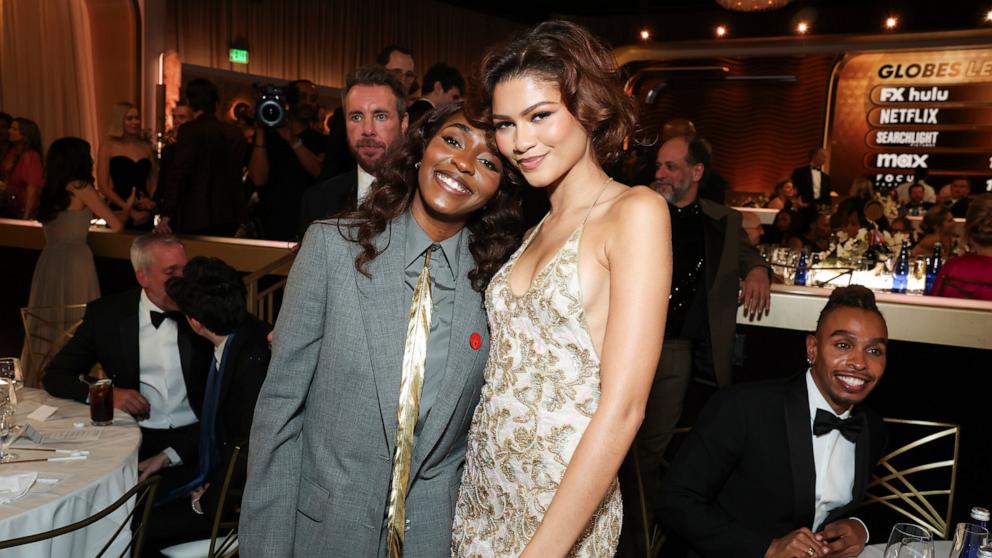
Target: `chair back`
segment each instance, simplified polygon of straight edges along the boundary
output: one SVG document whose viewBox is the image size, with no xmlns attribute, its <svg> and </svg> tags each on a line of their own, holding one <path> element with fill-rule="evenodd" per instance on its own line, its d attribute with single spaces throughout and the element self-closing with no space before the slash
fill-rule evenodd
<svg viewBox="0 0 992 558">
<path fill-rule="evenodd" d="M 72 336 L 81 324 L 86 304 L 75 304 L 63 306 L 25 307 L 20 309 L 25 336 L 26 362 L 22 362 L 24 377 L 27 384 L 31 386 L 48 364 L 51 359 Z"/>
<path fill-rule="evenodd" d="M 896 515 L 901 522 L 908 519 L 944 539 L 948 538 L 951 529 L 950 520 L 954 499 L 960 437 L 960 426 L 955 424 L 886 418 L 885 423 L 889 426 L 891 450 L 881 460 L 874 470 L 862 506 L 880 505 Z"/>
<path fill-rule="evenodd" d="M 243 487 L 231 487 L 233 475 L 238 468 L 238 462 L 247 458 L 247 452 L 243 452 L 241 446 L 235 446 L 228 464 L 212 527 L 208 557 L 213 558 L 229 556 L 236 550 L 238 521 L 239 511 L 235 513 L 235 519 L 225 519 L 225 508 L 229 498 L 236 496 L 240 497 L 243 493 Z M 218 542 L 218 537 L 224 532 L 223 538 Z"/>
<path fill-rule="evenodd" d="M 93 515 L 75 523 L 55 529 L 31 535 L 0 541 L 0 550 L 19 546 L 53 538 L 82 529 L 102 519 L 112 513 L 137 495 L 134 507 L 111 537 L 95 557 L 102 558 L 113 543 L 124 529 L 132 527 L 132 519 L 140 509 L 140 521 L 133 526 L 133 535 L 131 541 L 120 556 L 126 555 L 130 549 L 132 558 L 140 558 L 143 546 L 145 528 L 160 480 L 160 476 L 155 475 L 137 484 L 125 493 L 117 500 L 102 510 Z"/>
</svg>

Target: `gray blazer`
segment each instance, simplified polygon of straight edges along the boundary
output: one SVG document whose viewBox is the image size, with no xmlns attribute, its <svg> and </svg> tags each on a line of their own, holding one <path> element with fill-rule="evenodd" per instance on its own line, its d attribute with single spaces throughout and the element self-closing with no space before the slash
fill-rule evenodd
<svg viewBox="0 0 992 558">
<path fill-rule="evenodd" d="M 396 417 L 409 304 L 403 280 L 406 213 L 393 222 L 375 241 L 384 251 L 367 266 L 371 279 L 357 272 L 353 263 L 359 246 L 340 237 L 335 221 L 319 221 L 309 228 L 291 271 L 275 333 L 271 364 L 256 407 L 250 443 L 251 450 L 239 532 L 241 553 L 245 558 L 298 556 L 361 557 L 385 556 L 384 526 L 396 429 Z M 467 274 L 475 264 L 465 241 L 459 256 L 449 357 L 443 383 L 414 449 L 406 506 L 405 558 L 450 556 L 451 525 L 464 462 L 466 434 L 479 398 L 489 346 L 489 335 L 480 293 L 472 290 Z M 471 349 L 471 334 L 478 333 L 483 341 L 477 350 Z"/>
</svg>

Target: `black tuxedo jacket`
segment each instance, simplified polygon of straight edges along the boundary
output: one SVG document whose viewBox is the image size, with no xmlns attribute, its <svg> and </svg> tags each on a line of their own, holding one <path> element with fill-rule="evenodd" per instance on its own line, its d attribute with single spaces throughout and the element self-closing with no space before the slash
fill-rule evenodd
<svg viewBox="0 0 992 558">
<path fill-rule="evenodd" d="M 241 446 L 241 455 L 231 481 L 231 488 L 243 488 L 246 479 L 248 443 L 256 402 L 266 375 L 271 353 L 266 337 L 271 328 L 268 324 L 251 316 L 235 333 L 231 343 L 224 372 L 222 377 L 217 409 L 216 440 L 220 450 L 220 458 L 211 474 L 210 486 L 201 499 L 201 505 L 208 516 L 212 516 L 216 510 L 228 463 L 235 446 Z M 230 510 L 240 503 L 236 498 L 225 503 L 225 509 Z"/>
<path fill-rule="evenodd" d="M 821 183 L 820 196 L 814 201 L 813 196 L 812 168 L 808 165 L 794 169 L 791 179 L 796 190 L 800 198 L 808 204 L 814 202 L 822 204 L 827 204 L 831 203 L 831 183 L 829 175 L 821 171 Z"/>
<path fill-rule="evenodd" d="M 104 297 L 87 304 L 82 324 L 45 369 L 42 381 L 44 388 L 53 396 L 85 402 L 88 395 L 88 388 L 77 379 L 80 374 L 87 375 L 95 364 L 99 362 L 116 387 L 140 390 L 139 367 L 138 315 L 140 288 Z M 202 406 L 206 379 L 213 353 L 212 345 L 192 331 L 185 319 L 178 322 L 178 344 L 182 369 L 190 405 L 198 417 Z M 185 462 L 190 453 L 187 448 L 175 448 Z M 195 452 L 196 439 L 190 441 Z"/>
<path fill-rule="evenodd" d="M 742 218 L 740 213 L 725 206 L 705 199 L 699 199 L 704 218 L 705 268 L 708 322 L 716 380 L 721 387 L 731 383 L 734 340 L 736 329 L 737 302 L 741 279 L 752 269 L 760 266 L 770 269 L 757 250 L 750 242 L 742 227 Z"/>
<path fill-rule="evenodd" d="M 357 201 L 358 172 L 356 168 L 327 180 L 314 184 L 305 191 L 302 198 L 299 235 L 302 237 L 312 222 L 328 218 L 340 212 L 355 209 Z"/>
<path fill-rule="evenodd" d="M 707 558 L 761 558 L 773 539 L 802 527 L 812 528 L 815 509 L 815 470 L 806 382 L 804 373 L 785 380 L 738 385 L 720 391 L 712 397 L 678 453 L 662 482 L 660 515 L 663 521 L 687 540 L 696 552 Z M 854 415 L 863 417 L 865 424 L 856 442 L 853 498 L 850 503 L 831 512 L 824 524 L 848 515 L 861 501 L 873 467 L 883 456 L 888 434 L 880 417 L 868 409 L 857 408 Z"/>
<path fill-rule="evenodd" d="M 236 126 L 219 120 L 212 115 L 203 115 L 180 127 L 166 181 L 160 185 L 161 214 L 172 219 L 171 229 L 179 233 L 197 232 L 214 227 L 231 227 L 247 222 L 248 208 L 242 177 L 248 147 L 246 138 Z"/>
</svg>

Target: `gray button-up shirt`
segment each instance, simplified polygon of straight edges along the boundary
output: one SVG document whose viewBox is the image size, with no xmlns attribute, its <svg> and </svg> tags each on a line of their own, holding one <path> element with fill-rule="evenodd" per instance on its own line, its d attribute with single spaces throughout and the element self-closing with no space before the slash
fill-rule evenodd
<svg viewBox="0 0 992 558">
<path fill-rule="evenodd" d="M 464 228 L 453 236 L 437 244 L 422 230 L 412 215 L 407 222 L 405 254 L 405 282 L 408 299 L 412 301 L 414 288 L 421 272 L 426 251 L 436 245 L 435 251 L 431 258 L 430 271 L 432 286 L 432 301 L 431 324 L 428 340 L 425 366 L 418 420 L 414 434 L 416 440 L 435 401 L 446 370 L 454 307 L 454 297 L 460 244 L 464 235 Z"/>
</svg>

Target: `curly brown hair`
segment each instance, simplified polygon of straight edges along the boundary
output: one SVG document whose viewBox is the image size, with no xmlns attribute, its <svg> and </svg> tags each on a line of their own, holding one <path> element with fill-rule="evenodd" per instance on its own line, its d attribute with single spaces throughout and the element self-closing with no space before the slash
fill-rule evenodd
<svg viewBox="0 0 992 558">
<path fill-rule="evenodd" d="M 635 131 L 637 109 L 636 102 L 624 92 L 618 69 L 610 50 L 604 43 L 581 26 L 567 21 L 554 20 L 539 24 L 504 44 L 490 48 L 484 56 L 476 79 L 479 83 L 478 96 L 472 100 L 479 105 L 478 112 L 487 116 L 491 114 L 492 96 L 497 85 L 508 80 L 524 76 L 534 76 L 556 84 L 561 94 L 563 103 L 581 124 L 591 139 L 598 162 L 602 164 L 617 160 L 622 154 L 624 139 Z"/>
<path fill-rule="evenodd" d="M 375 246 L 374 239 L 390 227 L 393 221 L 409 209 L 418 188 L 410 186 L 419 184 L 416 164 L 422 159 L 427 145 L 450 118 L 458 114 L 464 114 L 471 124 L 486 133 L 487 143 L 494 153 L 499 153 L 492 140 L 492 126 L 471 116 L 464 110 L 461 101 L 434 109 L 408 130 L 406 137 L 391 149 L 378 173 L 370 193 L 357 210 L 342 215 L 337 228 L 344 238 L 361 246 L 361 250 L 354 263 L 356 270 L 366 276 L 370 276 L 366 266 L 381 253 Z M 504 165 L 496 195 L 484 207 L 473 214 L 466 223 L 470 234 L 469 249 L 477 266 L 468 275 L 474 290 L 480 292 L 484 291 L 492 277 L 520 244 L 524 228 L 518 181 L 509 179 L 515 171 L 508 165 Z"/>
<path fill-rule="evenodd" d="M 980 246 L 992 246 L 992 194 L 982 194 L 972 199 L 966 214 L 965 231 L 966 235 L 971 241 Z"/>
</svg>

